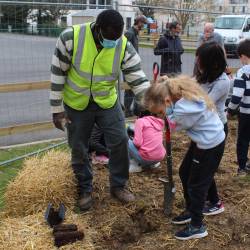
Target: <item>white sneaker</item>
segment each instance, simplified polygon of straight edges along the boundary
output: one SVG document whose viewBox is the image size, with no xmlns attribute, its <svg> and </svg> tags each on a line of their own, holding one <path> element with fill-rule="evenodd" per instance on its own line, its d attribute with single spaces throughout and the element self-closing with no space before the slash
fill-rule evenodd
<svg viewBox="0 0 250 250">
<path fill-rule="evenodd" d="M 142 172 L 142 167 L 138 165 L 138 163 L 133 159 L 130 160 L 129 171 L 131 173 L 135 173 Z"/>
<path fill-rule="evenodd" d="M 152 169 L 160 168 L 161 167 L 161 163 L 159 162 L 151 166 L 151 170 Z"/>
</svg>

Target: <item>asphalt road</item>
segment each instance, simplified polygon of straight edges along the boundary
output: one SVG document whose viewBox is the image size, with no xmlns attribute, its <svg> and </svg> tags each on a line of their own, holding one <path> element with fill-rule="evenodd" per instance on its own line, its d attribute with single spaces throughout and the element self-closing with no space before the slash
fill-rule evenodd
<svg viewBox="0 0 250 250">
<path fill-rule="evenodd" d="M 0 33 L 0 84 L 48 80 L 50 77 L 50 65 L 52 56 L 56 42 L 56 38 L 51 38 L 35 36 Z M 35 91 L 0 94 L 0 127 L 4 127 L 18 124 L 50 120 L 51 119 L 48 102 L 49 94 L 47 90 L 39 90 Z M 0 137 L 0 146 L 26 142 L 27 141 L 46 139 L 62 136 L 62 134 L 55 130 L 52 131 L 31 133 L 23 135 Z M 142 65 L 145 72 L 149 79 L 152 79 L 152 68 L 153 62 L 160 62 L 160 56 L 154 56 L 151 48 L 140 48 L 140 54 L 142 61 Z M 183 73 L 191 75 L 193 69 L 194 57 L 194 53 L 184 53 L 182 57 L 182 67 Z M 232 67 L 240 67 L 238 59 L 229 59 L 228 64 Z"/>
</svg>

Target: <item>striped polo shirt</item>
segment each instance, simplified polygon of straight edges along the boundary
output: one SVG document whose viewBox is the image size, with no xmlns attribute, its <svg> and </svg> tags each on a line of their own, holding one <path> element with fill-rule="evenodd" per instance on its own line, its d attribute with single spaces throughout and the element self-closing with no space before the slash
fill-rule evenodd
<svg viewBox="0 0 250 250">
<path fill-rule="evenodd" d="M 250 114 L 250 65 L 244 65 L 237 73 L 236 78 L 234 81 L 233 92 L 231 100 L 228 106 L 229 110 L 227 111 L 231 112 L 235 110 L 239 107 L 240 107 L 240 113 L 249 114 Z"/>
</svg>

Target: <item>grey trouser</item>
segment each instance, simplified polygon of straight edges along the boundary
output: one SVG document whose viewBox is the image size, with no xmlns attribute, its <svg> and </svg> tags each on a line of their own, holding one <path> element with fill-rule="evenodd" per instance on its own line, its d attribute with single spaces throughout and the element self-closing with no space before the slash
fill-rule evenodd
<svg viewBox="0 0 250 250">
<path fill-rule="evenodd" d="M 88 153 L 89 141 L 92 129 L 96 122 L 104 134 L 105 142 L 110 152 L 109 166 L 110 174 L 110 188 L 122 187 L 121 188 L 125 186 L 129 177 L 128 139 L 125 127 L 124 115 L 118 100 L 113 107 L 108 109 L 102 109 L 95 102 L 90 102 L 87 108 L 82 111 L 75 110 L 66 105 L 65 106 L 65 112 L 71 123 L 67 124 L 68 138 L 68 142 L 71 149 L 72 165 L 78 184 L 78 191 L 80 195 L 86 192 L 92 192 L 92 180 L 93 178 L 91 165 L 89 161 Z"/>
</svg>

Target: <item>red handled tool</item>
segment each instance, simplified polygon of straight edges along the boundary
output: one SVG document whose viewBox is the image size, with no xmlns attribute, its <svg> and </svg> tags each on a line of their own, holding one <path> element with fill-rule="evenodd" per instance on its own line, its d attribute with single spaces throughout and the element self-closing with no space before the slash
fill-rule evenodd
<svg viewBox="0 0 250 250">
<path fill-rule="evenodd" d="M 170 127 L 167 118 L 165 118 L 165 130 L 166 128 L 165 135 L 165 145 L 167 153 L 166 157 L 167 177 L 163 178 L 159 178 L 159 180 L 163 182 L 164 186 L 164 203 L 163 205 L 164 209 L 164 213 L 166 216 L 170 216 L 172 212 L 174 198 L 176 189 L 175 190 L 174 180 L 173 182 L 172 163 L 172 157 L 171 138 Z"/>
<path fill-rule="evenodd" d="M 159 64 L 156 62 L 154 62 L 153 65 L 153 75 L 154 83 L 155 83 L 159 74 Z"/>
</svg>

